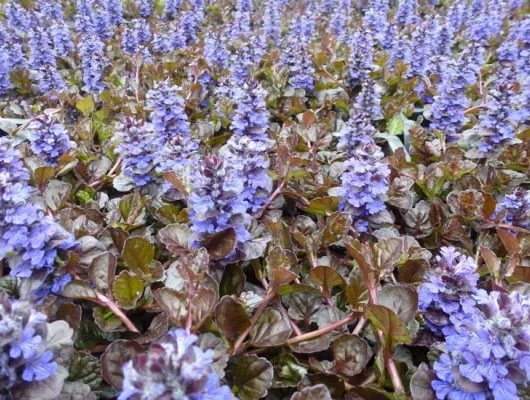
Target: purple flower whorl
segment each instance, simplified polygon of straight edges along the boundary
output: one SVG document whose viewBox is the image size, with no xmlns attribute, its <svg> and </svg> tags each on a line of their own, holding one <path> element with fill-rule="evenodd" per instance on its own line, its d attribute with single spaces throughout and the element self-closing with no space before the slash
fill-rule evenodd
<svg viewBox="0 0 530 400">
<path fill-rule="evenodd" d="M 228 161 L 234 165 L 234 169 L 239 173 L 244 187 L 242 195 L 248 205 L 249 212 L 256 212 L 265 204 L 272 189 L 272 180 L 267 173 L 269 162 L 266 157 L 266 153 L 271 144 L 267 134 L 269 123 L 269 115 L 265 101 L 266 92 L 259 83 L 253 81 L 240 88 L 234 89 L 234 102 L 238 105 L 232 117 L 232 128 L 235 132 L 228 142 L 225 151 Z"/>
<path fill-rule="evenodd" d="M 43 160 L 49 165 L 56 167 L 59 159 L 64 153 L 70 149 L 70 143 L 68 133 L 64 125 L 57 123 L 54 118 L 48 115 L 45 115 L 36 119 L 30 124 L 28 128 L 31 132 L 30 139 L 30 147 L 36 157 Z"/>
<path fill-rule="evenodd" d="M 434 97 L 434 101 L 432 108 L 431 127 L 438 129 L 445 133 L 449 140 L 455 140 L 458 134 L 462 129 L 466 119 L 464 112 L 469 105 L 469 101 L 465 95 L 465 91 L 468 83 L 464 74 L 455 62 L 450 61 L 446 65 L 441 77 L 442 81 L 438 89 L 438 95 Z"/>
<path fill-rule="evenodd" d="M 133 180 L 137 187 L 141 187 L 156 180 L 153 173 L 156 166 L 156 138 L 153 132 L 153 128 L 151 124 L 138 121 L 131 117 L 126 117 L 118 135 L 121 139 L 116 151 L 122 156 L 123 160 L 122 170 L 125 175 Z"/>
<path fill-rule="evenodd" d="M 54 270 L 58 250 L 64 250 L 72 248 L 75 244 L 72 237 L 59 225 L 44 215 L 43 211 L 35 207 L 29 200 L 33 190 L 29 185 L 29 175 L 20 160 L 18 151 L 11 148 L 9 142 L 5 139 L 0 139 L 0 259 L 6 258 L 11 271 L 11 275 L 23 278 L 28 278 L 36 274 L 40 275 L 39 279 L 43 279 Z"/>
<path fill-rule="evenodd" d="M 195 344 L 198 338 L 182 329 L 176 329 L 170 331 L 155 343 L 151 344 L 148 352 L 136 355 L 123 366 L 124 377 L 123 391 L 117 400 L 158 399 L 178 399 L 201 400 L 214 399 L 227 400 L 231 398 L 230 388 L 225 385 L 221 385 L 219 376 L 211 369 L 213 350 L 203 350 Z"/>
<path fill-rule="evenodd" d="M 465 320 L 466 316 L 475 306 L 475 302 L 472 298 L 479 278 L 476 265 L 473 258 L 466 256 L 453 247 L 441 247 L 441 255 L 436 258 L 437 267 L 425 275 L 426 282 L 422 284 L 419 290 L 419 307 L 424 313 L 426 324 L 433 333 L 448 335 L 455 333 L 455 326 L 459 325 Z"/>
<path fill-rule="evenodd" d="M 368 230 L 368 221 L 370 216 L 374 216 L 386 209 L 385 202 L 388 189 L 388 178 L 390 174 L 390 170 L 384 159 L 384 155 L 371 136 L 375 130 L 370 124 L 366 114 L 355 112 L 340 131 L 339 149 L 345 152 L 347 157 L 345 164 L 345 170 L 341 176 L 341 186 L 336 193 L 343 198 L 338 208 L 353 216 L 358 232 L 364 232 Z M 362 129 L 361 134 L 357 129 Z"/>
<path fill-rule="evenodd" d="M 228 162 L 218 155 L 211 155 L 197 161 L 197 165 L 193 168 L 190 178 L 191 191 L 188 200 L 188 207 L 190 211 L 190 219 L 192 223 L 192 230 L 197 236 L 199 242 L 209 235 L 223 231 L 229 228 L 234 228 L 238 242 L 247 242 L 251 237 L 245 226 L 250 222 L 250 217 L 247 213 L 247 203 L 243 194 L 244 188 L 244 183 L 237 171 L 231 168 Z"/>
<path fill-rule="evenodd" d="M 28 382 L 45 380 L 56 372 L 58 365 L 53 360 L 53 353 L 45 348 L 45 340 L 47 332 L 46 316 L 34 310 L 28 302 L 20 301 L 10 301 L 5 293 L 0 293 L 0 396 L 4 390 L 10 390 L 16 385 L 22 385 Z"/>
</svg>

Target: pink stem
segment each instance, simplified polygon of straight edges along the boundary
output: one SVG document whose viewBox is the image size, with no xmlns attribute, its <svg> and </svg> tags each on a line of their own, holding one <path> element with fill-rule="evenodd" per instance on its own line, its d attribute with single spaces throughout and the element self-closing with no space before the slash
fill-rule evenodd
<svg viewBox="0 0 530 400">
<path fill-rule="evenodd" d="M 287 341 L 289 344 L 293 344 L 301 342 L 307 340 L 315 338 L 328 333 L 343 326 L 347 324 L 357 317 L 359 314 L 353 313 L 347 317 L 329 326 L 315 331 L 300 335 L 290 339 Z"/>
<path fill-rule="evenodd" d="M 112 301 L 109 298 L 98 292 L 96 292 L 97 299 L 100 304 L 108 308 L 117 316 L 118 316 L 128 329 L 133 332 L 140 333 L 138 329 L 135 326 L 120 308 Z"/>
</svg>

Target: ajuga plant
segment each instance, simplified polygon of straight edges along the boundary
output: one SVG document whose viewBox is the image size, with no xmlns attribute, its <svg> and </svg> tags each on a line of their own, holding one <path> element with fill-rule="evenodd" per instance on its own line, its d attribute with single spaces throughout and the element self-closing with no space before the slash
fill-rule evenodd
<svg viewBox="0 0 530 400">
<path fill-rule="evenodd" d="M 434 364 L 434 369 L 437 379 L 432 382 L 437 398 L 517 399 L 517 383 L 526 381 L 530 376 L 528 367 L 529 347 L 529 336 L 530 296 L 515 292 L 511 293 L 495 290 L 488 292 L 477 287 L 478 279 L 477 266 L 472 257 L 466 257 L 453 248 L 442 248 L 442 256 L 438 258 L 438 268 L 430 274 L 428 282 L 422 285 L 419 293 L 420 305 L 429 321 L 429 328 L 442 333 L 445 337 L 445 350 Z"/>
<path fill-rule="evenodd" d="M 219 376 L 212 370 L 213 356 L 213 350 L 209 349 L 205 351 L 195 344 L 198 337 L 182 329 L 177 329 L 170 331 L 156 342 L 151 345 L 147 353 L 136 355 L 124 365 L 123 372 L 124 376 L 123 385 L 123 391 L 119 397 L 120 400 L 153 398 L 184 399 L 218 399 L 229 400 L 231 396 L 229 386 L 221 385 Z"/>
<path fill-rule="evenodd" d="M 47 276 L 54 271 L 59 251 L 71 248 L 75 245 L 72 237 L 61 226 L 45 215 L 45 211 L 31 200 L 33 189 L 29 184 L 29 174 L 20 160 L 20 153 L 11 147 L 9 142 L 5 139 L 0 139 L 0 214 L 1 218 L 0 229 L 0 255 L 11 267 L 10 275 L 22 278 L 29 278 L 33 277 L 42 283 Z M 62 288 L 58 287 L 55 291 L 57 292 Z"/>
<path fill-rule="evenodd" d="M 60 395 L 68 373 L 65 367 L 72 353 L 72 336 L 73 332 L 64 321 L 57 321 L 51 324 L 47 323 L 46 315 L 36 310 L 29 301 L 10 300 L 6 293 L 0 293 L 0 394 L 4 398 L 16 398 L 25 399 L 29 398 L 54 399 Z"/>
<path fill-rule="evenodd" d="M 0 9 L 0 399 L 128 399 L 350 399 L 493 400 L 530 399 L 529 293 L 530 283 L 530 3 L 520 0 L 1 0 Z"/>
<path fill-rule="evenodd" d="M 30 147 L 37 158 L 42 159 L 47 165 L 56 166 L 59 159 L 71 146 L 67 130 L 64 125 L 58 123 L 50 116 L 46 115 L 36 119 L 27 127 L 31 130 L 30 143 Z"/>
</svg>

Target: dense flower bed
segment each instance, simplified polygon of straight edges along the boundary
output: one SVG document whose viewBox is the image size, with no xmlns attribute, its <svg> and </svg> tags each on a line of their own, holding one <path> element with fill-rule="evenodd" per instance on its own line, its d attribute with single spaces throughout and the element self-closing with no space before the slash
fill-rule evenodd
<svg viewBox="0 0 530 400">
<path fill-rule="evenodd" d="M 497 400 L 530 399 L 530 3 L 521 0 L 8 0 L 0 3 L 0 398 L 23 400 L 162 399 L 332 399 Z"/>
</svg>

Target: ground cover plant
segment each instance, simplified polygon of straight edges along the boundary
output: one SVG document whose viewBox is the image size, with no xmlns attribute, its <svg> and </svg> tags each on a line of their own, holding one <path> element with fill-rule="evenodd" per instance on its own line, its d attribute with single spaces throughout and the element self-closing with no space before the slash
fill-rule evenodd
<svg viewBox="0 0 530 400">
<path fill-rule="evenodd" d="M 334 399 L 497 400 L 530 399 L 530 3 L 519 0 L 3 0 L 0 9 L 0 399 L 34 400 L 151 399 Z"/>
</svg>

